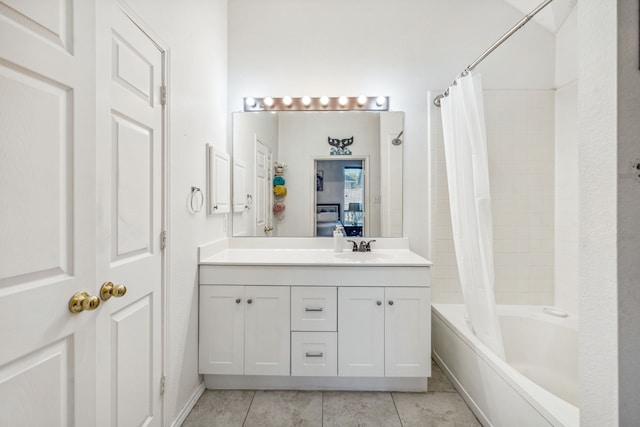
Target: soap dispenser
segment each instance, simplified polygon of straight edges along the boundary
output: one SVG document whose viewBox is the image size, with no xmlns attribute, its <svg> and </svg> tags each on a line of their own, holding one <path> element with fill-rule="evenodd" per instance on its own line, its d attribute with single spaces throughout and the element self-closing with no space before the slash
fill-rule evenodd
<svg viewBox="0 0 640 427">
<path fill-rule="evenodd" d="M 338 224 L 333 232 L 334 248 L 335 253 L 336 252 L 342 252 L 344 244 L 343 239 L 343 235 L 341 227 Z"/>
</svg>

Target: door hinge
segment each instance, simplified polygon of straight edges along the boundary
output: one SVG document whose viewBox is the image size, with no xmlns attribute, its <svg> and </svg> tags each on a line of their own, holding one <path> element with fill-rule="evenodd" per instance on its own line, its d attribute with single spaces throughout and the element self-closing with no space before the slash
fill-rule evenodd
<svg viewBox="0 0 640 427">
<path fill-rule="evenodd" d="M 161 379 L 160 392 L 161 396 L 165 394 L 166 378 L 166 376 L 162 376 Z"/>
<path fill-rule="evenodd" d="M 162 106 L 165 106 L 167 102 L 167 89 L 164 85 L 160 87 L 160 102 Z"/>
<path fill-rule="evenodd" d="M 160 240 L 161 250 L 163 250 L 166 248 L 167 236 L 166 230 L 163 230 L 161 233 Z"/>
</svg>

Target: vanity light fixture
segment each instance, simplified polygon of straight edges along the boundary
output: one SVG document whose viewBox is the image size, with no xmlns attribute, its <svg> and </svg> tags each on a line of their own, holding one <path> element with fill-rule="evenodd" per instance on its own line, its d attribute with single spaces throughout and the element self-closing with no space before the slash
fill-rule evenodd
<svg viewBox="0 0 640 427">
<path fill-rule="evenodd" d="M 285 96 L 283 97 L 266 97 L 260 98 L 248 97 L 244 98 L 244 111 L 250 112 L 255 111 L 365 111 L 389 111 L 389 98 L 385 96 L 374 96 L 370 97 L 362 95 L 357 97 L 349 97 L 345 96 L 335 97 L 324 96 L 320 97 L 312 97 L 308 96 L 298 97 Z"/>
</svg>

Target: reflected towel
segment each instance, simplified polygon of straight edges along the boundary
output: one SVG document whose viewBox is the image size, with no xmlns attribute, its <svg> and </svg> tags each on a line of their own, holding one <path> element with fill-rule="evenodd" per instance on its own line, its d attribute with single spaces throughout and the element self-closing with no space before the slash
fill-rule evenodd
<svg viewBox="0 0 640 427">
<path fill-rule="evenodd" d="M 275 185 L 273 191 L 276 196 L 282 197 L 286 195 L 287 191 L 285 186 L 283 185 Z"/>
<path fill-rule="evenodd" d="M 284 185 L 285 183 L 285 179 L 281 176 L 276 176 L 273 180 L 273 185 L 275 186 L 280 185 Z"/>
<path fill-rule="evenodd" d="M 283 211 L 284 211 L 285 207 L 286 206 L 282 203 L 278 203 L 273 206 L 273 212 L 275 213 L 279 213 Z"/>
</svg>

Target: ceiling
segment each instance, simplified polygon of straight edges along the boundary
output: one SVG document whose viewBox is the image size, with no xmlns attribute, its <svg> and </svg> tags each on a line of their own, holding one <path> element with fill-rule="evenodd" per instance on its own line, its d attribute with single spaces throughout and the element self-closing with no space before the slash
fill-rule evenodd
<svg viewBox="0 0 640 427">
<path fill-rule="evenodd" d="M 576 4 L 578 0 L 555 0 L 547 6 L 532 19 L 551 32 L 556 33 L 561 27 L 569 15 Z M 503 0 L 522 12 L 525 15 L 534 10 L 543 0 Z"/>
</svg>

